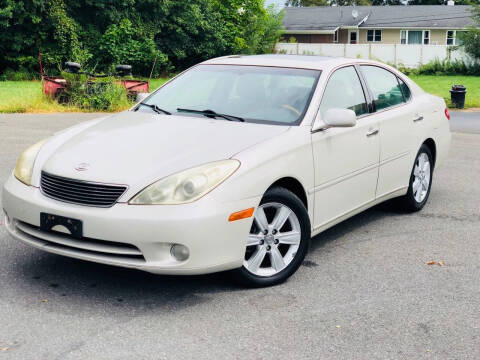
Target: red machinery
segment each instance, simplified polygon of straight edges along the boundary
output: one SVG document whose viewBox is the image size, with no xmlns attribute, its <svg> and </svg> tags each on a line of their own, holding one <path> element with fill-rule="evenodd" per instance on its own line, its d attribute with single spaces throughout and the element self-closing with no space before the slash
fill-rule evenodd
<svg viewBox="0 0 480 360">
<path fill-rule="evenodd" d="M 136 96 L 138 92 L 139 93 L 149 93 L 149 83 L 148 81 L 136 80 L 121 80 L 121 84 L 124 86 L 127 91 L 128 95 Z"/>
<path fill-rule="evenodd" d="M 66 88 L 66 81 L 64 78 L 60 77 L 50 77 L 42 75 L 42 85 L 43 93 L 48 96 L 55 98 Z"/>
<path fill-rule="evenodd" d="M 51 77 L 44 74 L 41 58 L 41 54 L 39 54 L 39 58 L 40 70 L 42 78 L 42 88 L 45 95 L 55 98 L 59 96 L 61 92 L 63 92 L 67 86 L 67 81 L 62 77 Z M 117 82 L 125 87 L 128 95 L 134 97 L 139 93 L 149 93 L 149 81 L 128 79 L 122 79 Z M 131 65 L 117 65 L 116 70 L 119 77 L 131 76 Z M 80 73 L 80 64 L 72 62 L 65 62 L 66 72 L 76 73 Z M 98 78 L 109 76 L 112 75 L 99 75 L 84 73 L 89 76 L 89 81 Z"/>
</svg>

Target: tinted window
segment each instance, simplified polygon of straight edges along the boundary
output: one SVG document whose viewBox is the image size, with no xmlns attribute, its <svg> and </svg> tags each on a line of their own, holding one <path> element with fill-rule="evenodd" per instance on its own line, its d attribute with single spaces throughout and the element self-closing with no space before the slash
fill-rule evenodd
<svg viewBox="0 0 480 360">
<path fill-rule="evenodd" d="M 399 83 L 400 83 L 400 87 L 404 96 L 405 100 L 405 101 L 409 101 L 411 97 L 411 93 L 409 87 L 400 79 L 398 79 Z"/>
<path fill-rule="evenodd" d="M 377 111 L 400 104 L 400 103 L 404 102 L 403 96 L 396 76 L 390 72 L 382 68 L 374 66 L 360 66 L 365 77 L 369 87 L 373 93 L 373 97 Z"/>
<path fill-rule="evenodd" d="M 331 76 L 326 86 L 320 107 L 320 112 L 322 117 L 326 111 L 332 108 L 340 108 L 354 110 L 357 116 L 367 113 L 367 106 L 363 90 L 355 68 L 350 66 L 338 70 Z"/>
</svg>

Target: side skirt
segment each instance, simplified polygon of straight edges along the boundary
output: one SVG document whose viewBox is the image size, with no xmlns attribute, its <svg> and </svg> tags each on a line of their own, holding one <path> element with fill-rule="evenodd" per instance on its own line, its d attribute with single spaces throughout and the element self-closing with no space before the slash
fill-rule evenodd
<svg viewBox="0 0 480 360">
<path fill-rule="evenodd" d="M 345 220 L 363 211 L 387 200 L 397 197 L 405 195 L 408 191 L 408 187 L 403 187 L 398 189 L 384 195 L 372 201 L 368 202 L 353 210 L 339 216 L 331 220 L 324 224 L 316 226 L 312 229 L 312 237 Z"/>
</svg>

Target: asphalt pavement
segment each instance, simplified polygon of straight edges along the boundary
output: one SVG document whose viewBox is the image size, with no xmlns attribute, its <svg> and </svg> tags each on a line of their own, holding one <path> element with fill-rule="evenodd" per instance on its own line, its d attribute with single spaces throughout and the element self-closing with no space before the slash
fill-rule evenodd
<svg viewBox="0 0 480 360">
<path fill-rule="evenodd" d="M 388 202 L 354 217 L 315 237 L 305 263 L 289 281 L 276 287 L 250 290 L 233 285 L 225 274 L 202 276 L 157 276 L 137 271 L 96 264 L 45 253 L 11 239 L 0 223 L 0 359 L 62 359 L 397 359 L 480 359 L 480 353 L 480 155 L 480 113 L 452 113 L 453 142 L 449 159 L 435 173 L 431 196 L 427 205 L 420 213 L 406 215 L 398 212 Z M 17 157 L 25 147 L 67 126 L 98 116 L 94 114 L 64 114 L 60 115 L 0 115 L 0 185 L 4 182 L 14 166 Z M 431 260 L 445 265 L 427 265 Z"/>
</svg>

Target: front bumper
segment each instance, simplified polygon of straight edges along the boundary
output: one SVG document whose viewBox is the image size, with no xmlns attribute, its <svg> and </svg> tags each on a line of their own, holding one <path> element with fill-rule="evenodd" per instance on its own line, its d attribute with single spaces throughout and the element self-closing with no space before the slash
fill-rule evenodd
<svg viewBox="0 0 480 360">
<path fill-rule="evenodd" d="M 231 222 L 227 221 L 231 213 L 259 205 L 260 198 L 256 197 L 232 202 L 205 197 L 192 204 L 159 206 L 131 205 L 119 202 L 110 208 L 97 208 L 70 204 L 51 199 L 42 195 L 38 188 L 27 186 L 10 176 L 3 188 L 3 207 L 6 213 L 5 222 L 7 230 L 14 238 L 38 248 L 53 253 L 95 262 L 137 269 L 160 274 L 202 274 L 238 268 L 242 265 L 249 232 L 253 218 Z M 83 222 L 83 239 L 75 239 L 69 235 L 60 233 L 44 232 L 39 229 L 41 212 L 77 219 Z M 170 253 L 171 244 L 181 244 L 189 248 L 190 256 L 186 261 L 177 261 Z"/>
</svg>

